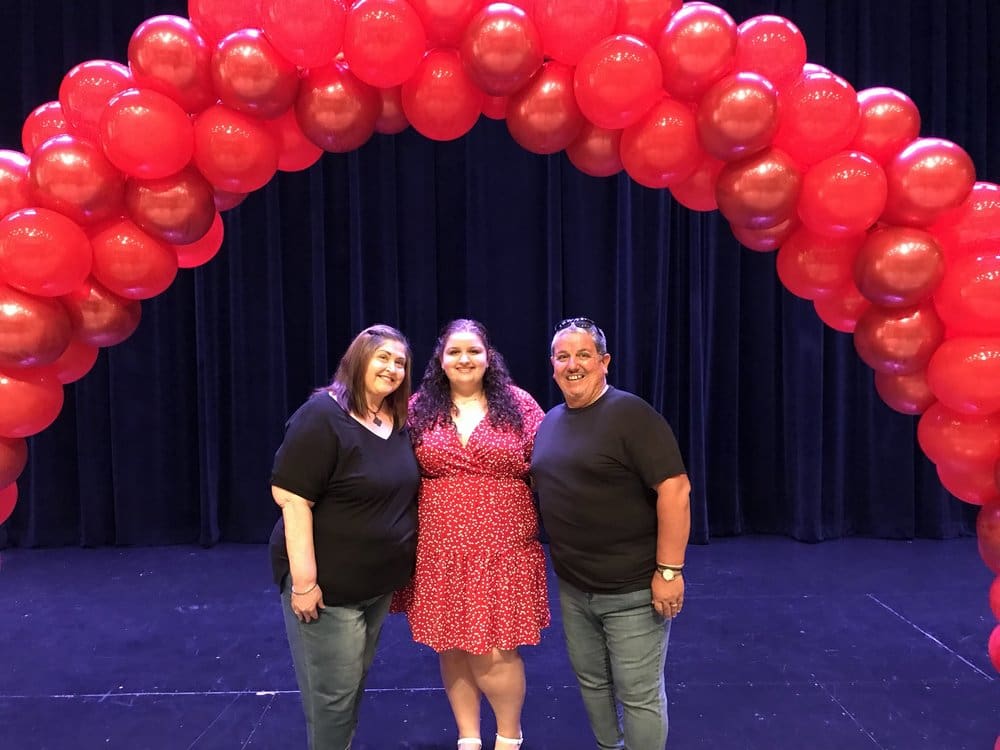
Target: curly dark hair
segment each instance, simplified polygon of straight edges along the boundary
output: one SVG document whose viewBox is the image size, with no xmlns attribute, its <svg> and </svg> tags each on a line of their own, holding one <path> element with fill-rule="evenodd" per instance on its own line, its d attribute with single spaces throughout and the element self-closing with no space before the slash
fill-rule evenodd
<svg viewBox="0 0 1000 750">
<path fill-rule="evenodd" d="M 409 426 L 412 438 L 416 443 L 420 442 L 424 433 L 440 424 L 450 426 L 455 409 L 452 399 L 450 382 L 441 365 L 441 358 L 447 342 L 452 335 L 459 332 L 470 332 L 480 338 L 486 350 L 487 364 L 483 379 L 483 390 L 487 400 L 487 418 L 492 427 L 508 427 L 519 434 L 523 429 L 523 417 L 513 391 L 514 385 L 504 358 L 492 345 L 486 327 L 478 321 L 469 319 L 456 319 L 446 324 L 439 335 L 432 355 L 426 367 L 418 390 L 411 404 L 409 418 Z"/>
</svg>

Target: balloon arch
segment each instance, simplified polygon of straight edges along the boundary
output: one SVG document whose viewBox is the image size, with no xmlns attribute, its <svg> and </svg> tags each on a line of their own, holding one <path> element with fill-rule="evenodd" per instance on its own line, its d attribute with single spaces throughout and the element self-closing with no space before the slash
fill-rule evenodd
<svg viewBox="0 0 1000 750">
<path fill-rule="evenodd" d="M 63 386 L 87 374 L 100 349 L 123 341 L 139 326 L 141 301 L 167 290 L 179 270 L 207 263 L 222 246 L 224 212 L 283 171 L 306 170 L 324 153 L 356 150 L 375 133 L 394 134 L 411 127 L 431 140 L 463 137 L 481 116 L 504 120 L 515 142 L 538 155 L 565 151 L 573 165 L 588 175 L 607 176 L 623 171 L 642 186 L 668 190 L 679 203 L 695 211 L 720 210 L 740 243 L 758 252 L 776 251 L 778 276 L 791 293 L 810 300 L 826 325 L 852 334 L 858 354 L 874 371 L 878 393 L 891 408 L 919 417 L 918 439 L 946 489 L 964 501 L 983 506 L 977 524 L 981 557 L 1000 574 L 1000 244 L 1000 186 L 976 181 L 974 165 L 963 148 L 945 139 L 920 137 L 920 114 L 908 95 L 886 87 L 856 91 L 842 76 L 807 61 L 805 40 L 790 19 L 761 15 L 737 24 L 725 10 L 709 3 L 666 0 L 357 0 L 349 9 L 343 0 L 188 0 L 189 19 L 169 14 L 150 18 L 136 27 L 128 46 L 128 65 L 94 59 L 75 66 L 62 79 L 58 99 L 39 105 L 23 122 L 22 151 L 0 150 L 0 523 L 11 514 L 27 456 L 26 438 L 49 427 L 63 407 Z M 1000 671 L 1000 625 L 990 637 L 989 656 Z M 993 585 L 989 602 L 1000 620 L 1000 585 Z"/>
</svg>

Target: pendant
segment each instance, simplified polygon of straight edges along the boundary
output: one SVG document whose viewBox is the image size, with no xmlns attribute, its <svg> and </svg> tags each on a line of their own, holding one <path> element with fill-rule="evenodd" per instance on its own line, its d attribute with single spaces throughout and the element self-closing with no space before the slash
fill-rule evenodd
<svg viewBox="0 0 1000 750">
<path fill-rule="evenodd" d="M 373 416 L 373 424 L 377 427 L 381 427 L 382 425 L 382 421 L 379 416 L 377 416 L 377 414 Z"/>
</svg>

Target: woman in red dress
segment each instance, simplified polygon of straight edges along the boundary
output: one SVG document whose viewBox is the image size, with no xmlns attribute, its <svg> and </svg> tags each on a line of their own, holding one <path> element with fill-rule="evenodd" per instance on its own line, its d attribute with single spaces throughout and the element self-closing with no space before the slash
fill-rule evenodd
<svg viewBox="0 0 1000 750">
<path fill-rule="evenodd" d="M 524 668 L 517 646 L 538 644 L 541 630 L 550 623 L 543 552 L 538 539 L 538 521 L 527 479 L 534 436 L 544 413 L 531 396 L 513 384 L 502 356 L 491 346 L 486 328 L 477 321 L 461 319 L 446 324 L 411 405 L 409 426 L 421 473 L 416 571 L 405 607 L 414 639 L 438 651 L 443 683 L 457 724 L 459 750 L 476 750 L 480 745 L 480 698 L 485 695 L 497 719 L 496 750 L 512 750 L 522 744 L 520 717 L 526 691 Z"/>
</svg>

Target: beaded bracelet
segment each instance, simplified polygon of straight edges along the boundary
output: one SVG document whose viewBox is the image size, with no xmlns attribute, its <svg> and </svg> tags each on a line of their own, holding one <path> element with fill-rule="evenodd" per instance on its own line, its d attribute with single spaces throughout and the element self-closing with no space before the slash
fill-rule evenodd
<svg viewBox="0 0 1000 750">
<path fill-rule="evenodd" d="M 294 588 L 291 588 L 291 595 L 304 595 L 309 593 L 314 590 L 318 586 L 318 582 L 314 582 L 314 584 L 304 591 L 295 591 Z"/>
</svg>

